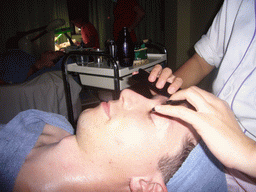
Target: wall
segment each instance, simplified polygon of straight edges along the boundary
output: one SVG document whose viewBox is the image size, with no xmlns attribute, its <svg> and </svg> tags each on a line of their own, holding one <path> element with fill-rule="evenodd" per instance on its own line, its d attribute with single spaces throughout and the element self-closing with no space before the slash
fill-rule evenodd
<svg viewBox="0 0 256 192">
<path fill-rule="evenodd" d="M 212 22 L 215 16 L 219 10 L 223 2 L 223 0 L 192 0 L 191 12 L 190 13 L 191 17 L 190 24 L 191 28 L 190 43 L 193 44 L 200 38 L 202 34 L 206 33 Z"/>
<path fill-rule="evenodd" d="M 191 30 L 190 37 L 190 43 L 191 47 L 188 51 L 188 56 L 192 56 L 194 53 L 193 45 L 198 41 L 203 34 L 207 32 L 209 27 L 210 27 L 212 22 L 214 18 L 221 6 L 223 2 L 223 0 L 206 0 L 208 1 L 202 0 L 192 0 L 191 13 L 190 11 L 191 16 L 190 25 L 190 32 Z M 215 69 L 207 76 L 200 82 L 198 86 L 202 88 L 211 92 L 212 90 L 212 86 L 211 86 L 216 74 L 217 70 Z"/>
<path fill-rule="evenodd" d="M 193 46 L 208 29 L 211 24 L 213 19 L 223 2 L 223 0 L 176 0 L 168 1 L 170 0 L 165 0 L 166 4 L 165 15 L 165 31 L 166 47 L 168 51 L 168 65 L 171 69 L 176 70 L 186 61 L 194 54 L 194 50 Z M 213 79 L 214 74 L 210 74 L 199 86 L 206 89 L 210 91 L 209 87 Z"/>
<path fill-rule="evenodd" d="M 178 14 L 177 21 L 177 54 L 176 67 L 178 67 L 185 62 L 188 58 L 188 49 L 189 51 L 191 45 L 190 44 L 191 24 L 190 26 L 191 12 L 191 0 L 178 0 L 177 7 L 177 16 Z"/>
<path fill-rule="evenodd" d="M 166 46 L 168 50 L 169 54 L 168 61 L 169 59 L 169 66 L 175 69 L 182 65 L 193 53 L 193 46 L 208 29 L 214 17 L 222 4 L 223 0 L 176 0 L 168 1 L 170 0 L 165 0 L 166 7 L 165 12 L 165 28 Z"/>
<path fill-rule="evenodd" d="M 170 1 L 166 0 L 165 1 L 165 45 L 168 52 L 168 64 L 171 69 L 175 70 L 176 66 L 177 52 L 177 17 L 177 1 L 175 0 Z"/>
</svg>

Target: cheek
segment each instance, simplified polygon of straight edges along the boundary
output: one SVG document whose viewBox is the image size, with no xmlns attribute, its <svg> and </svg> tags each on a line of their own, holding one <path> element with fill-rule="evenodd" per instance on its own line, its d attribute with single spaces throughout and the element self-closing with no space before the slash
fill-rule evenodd
<svg viewBox="0 0 256 192">
<path fill-rule="evenodd" d="M 107 119 L 103 117 L 102 116 L 97 110 L 92 109 L 85 111 L 80 116 L 78 122 L 78 126 L 82 126 L 84 129 L 94 131 L 92 130 L 98 131 L 100 127 L 101 128 L 103 129 L 107 121 Z"/>
<path fill-rule="evenodd" d="M 146 121 L 140 122 L 141 117 L 137 116 L 132 116 L 134 117 L 129 117 L 122 118 L 117 121 L 114 121 L 108 124 L 106 128 L 107 130 L 105 140 L 105 146 L 108 150 L 108 155 L 112 155 L 116 162 L 120 161 L 121 162 L 126 162 L 127 164 L 133 162 L 134 165 L 136 161 L 139 164 L 143 163 L 144 165 L 147 161 L 154 161 L 159 155 L 166 146 L 163 146 L 164 141 L 156 133 L 156 127 Z M 146 166 L 142 165 L 140 166 Z"/>
<path fill-rule="evenodd" d="M 165 137 L 163 131 L 159 130 L 156 129 L 156 128 L 150 120 L 142 121 L 141 120 L 142 117 L 138 116 L 134 116 L 127 118 L 123 118 L 117 122 L 113 123 L 109 128 L 112 129 L 113 138 L 112 139 L 120 148 L 121 150 L 128 151 L 132 150 L 134 152 L 139 154 L 148 153 L 149 155 L 150 151 L 157 151 L 155 149 L 161 146 L 161 142 L 163 142 L 163 138 Z"/>
<path fill-rule="evenodd" d="M 148 125 L 144 123 L 139 121 L 134 117 L 135 118 L 130 118 L 124 117 L 126 118 L 120 118 L 108 125 L 108 129 L 112 131 L 111 132 L 116 140 L 121 144 L 125 146 L 130 147 L 138 145 L 142 143 L 147 137 L 146 131 L 145 127 Z"/>
<path fill-rule="evenodd" d="M 144 143 L 147 138 L 147 133 L 146 135 L 145 129 L 142 128 L 141 125 L 138 124 L 133 122 L 130 122 L 128 126 L 124 128 L 122 132 L 119 136 L 119 137 L 126 145 L 131 147 L 133 146 L 137 146 L 143 143 Z"/>
</svg>

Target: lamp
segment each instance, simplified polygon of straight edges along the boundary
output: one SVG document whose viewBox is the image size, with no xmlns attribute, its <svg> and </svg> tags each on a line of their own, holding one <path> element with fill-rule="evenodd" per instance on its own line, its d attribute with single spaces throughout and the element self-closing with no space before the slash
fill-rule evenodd
<svg viewBox="0 0 256 192">
<path fill-rule="evenodd" d="M 32 42 L 33 42 L 49 32 L 54 30 L 55 29 L 64 25 L 65 24 L 65 20 L 61 19 L 56 19 L 49 23 L 48 25 L 34 29 L 30 30 L 26 32 L 17 32 L 16 35 L 8 39 L 6 43 L 6 49 L 20 49 L 26 52 L 31 54 L 32 52 Z M 28 35 L 39 31 L 43 31 L 36 36 L 34 38 L 28 37 Z"/>
</svg>

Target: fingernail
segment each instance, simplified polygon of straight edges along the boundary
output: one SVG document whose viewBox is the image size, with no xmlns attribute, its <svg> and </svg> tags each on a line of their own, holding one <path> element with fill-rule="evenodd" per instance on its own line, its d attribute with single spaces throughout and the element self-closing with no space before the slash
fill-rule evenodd
<svg viewBox="0 0 256 192">
<path fill-rule="evenodd" d="M 171 87 L 170 87 L 168 91 L 171 95 L 172 94 L 175 92 L 175 88 Z"/>
<path fill-rule="evenodd" d="M 162 89 L 164 87 L 165 83 L 166 82 L 161 81 L 159 82 L 157 82 L 156 86 L 158 89 Z"/>
</svg>

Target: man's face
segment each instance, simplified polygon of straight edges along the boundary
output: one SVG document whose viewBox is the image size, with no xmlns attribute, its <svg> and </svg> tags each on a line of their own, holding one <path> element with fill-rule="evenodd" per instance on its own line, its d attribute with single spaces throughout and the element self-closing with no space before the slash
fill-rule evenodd
<svg viewBox="0 0 256 192">
<path fill-rule="evenodd" d="M 155 171 L 157 163 L 161 157 L 167 154 L 171 156 L 176 154 L 181 150 L 184 140 L 188 135 L 192 137 L 190 130 L 189 125 L 182 123 L 177 120 L 152 112 L 151 109 L 157 105 L 162 103 L 168 99 L 162 96 L 159 96 L 153 99 L 148 99 L 130 90 L 123 90 L 119 100 L 106 103 L 101 103 L 101 105 L 92 109 L 85 110 L 80 117 L 78 125 L 78 131 L 83 134 L 87 151 L 93 150 L 97 154 L 97 158 L 107 159 L 111 159 L 112 166 L 118 168 L 122 167 L 126 171 L 133 171 L 133 174 L 140 174 Z"/>
</svg>

